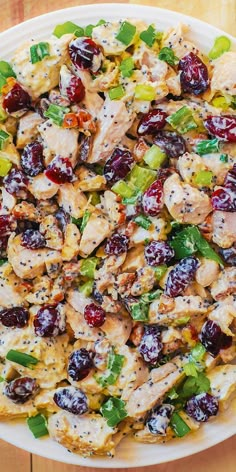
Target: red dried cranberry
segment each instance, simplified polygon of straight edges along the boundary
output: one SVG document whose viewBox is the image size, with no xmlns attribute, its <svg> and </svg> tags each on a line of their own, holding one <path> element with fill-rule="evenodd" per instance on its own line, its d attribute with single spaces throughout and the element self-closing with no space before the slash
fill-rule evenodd
<svg viewBox="0 0 236 472">
<path fill-rule="evenodd" d="M 99 306 L 98 307 L 95 303 L 91 303 L 87 305 L 86 306 L 84 310 L 84 317 L 87 324 L 91 327 L 99 327 L 103 325 L 106 319 L 106 314 L 104 310 Z"/>
<path fill-rule="evenodd" d="M 190 52 L 180 60 L 178 68 L 181 71 L 180 76 L 180 81 L 182 89 L 185 92 L 192 93 L 196 95 L 202 94 L 209 86 L 209 82 L 208 71 L 206 66 L 198 56 L 191 52 Z"/>
<path fill-rule="evenodd" d="M 220 248 L 219 252 L 220 254 L 223 258 L 226 263 L 231 266 L 236 266 L 236 245 L 233 246 L 227 249 L 224 249 Z"/>
<path fill-rule="evenodd" d="M 117 233 L 111 236 L 107 241 L 104 250 L 106 254 L 111 255 L 119 255 L 127 251 L 129 243 L 129 239 L 126 235 Z"/>
<path fill-rule="evenodd" d="M 186 146 L 184 138 L 176 133 L 177 132 L 166 131 L 162 130 L 164 131 L 159 131 L 155 136 L 154 140 L 154 144 L 155 144 L 160 147 L 162 151 L 166 153 L 168 157 L 172 158 L 176 158 L 182 155 L 186 152 Z"/>
<path fill-rule="evenodd" d="M 3 181 L 5 188 L 7 192 L 20 198 L 24 198 L 27 193 L 27 186 L 29 182 L 28 178 L 21 170 L 17 169 L 12 169 L 9 173 L 4 179 Z"/>
<path fill-rule="evenodd" d="M 176 297 L 182 293 L 193 280 L 197 269 L 199 266 L 199 260 L 192 256 L 190 256 L 181 260 L 170 272 L 168 276 L 165 288 L 165 295 L 172 297 Z"/>
<path fill-rule="evenodd" d="M 199 338 L 201 342 L 209 353 L 214 356 L 214 357 L 218 355 L 221 349 L 226 349 L 232 345 L 232 337 L 227 335 L 223 333 L 220 327 L 217 323 L 212 320 L 207 320 L 204 324 L 200 333 Z"/>
<path fill-rule="evenodd" d="M 46 246 L 46 242 L 44 237 L 43 236 L 38 230 L 29 229 L 22 233 L 21 240 L 21 245 L 29 249 L 38 249 L 43 248 Z"/>
<path fill-rule="evenodd" d="M 229 142 L 236 142 L 236 116 L 226 115 L 224 116 L 209 116 L 205 121 L 204 119 L 204 124 L 209 133 L 214 136 L 222 140 Z"/>
<path fill-rule="evenodd" d="M 55 393 L 53 398 L 58 407 L 71 413 L 77 415 L 82 415 L 88 411 L 88 407 L 87 398 L 84 392 L 81 390 L 72 386 L 57 389 Z"/>
<path fill-rule="evenodd" d="M 88 38 L 81 37 L 72 41 L 69 46 L 69 53 L 71 60 L 74 65 L 80 69 L 93 71 L 91 72 L 96 73 L 99 69 L 103 60 L 103 54 L 100 46 L 95 43 L 92 39 Z"/>
<path fill-rule="evenodd" d="M 3 103 L 3 107 L 9 114 L 12 113 L 22 110 L 29 109 L 31 106 L 31 98 L 29 94 L 17 83 L 16 83 L 4 98 Z"/>
<path fill-rule="evenodd" d="M 21 158 L 21 166 L 24 172 L 28 175 L 32 177 L 36 176 L 43 171 L 44 167 L 43 160 L 43 147 L 41 143 L 35 141 L 25 146 Z"/>
<path fill-rule="evenodd" d="M 160 180 L 156 180 L 145 192 L 143 195 L 142 200 L 142 205 L 144 213 L 152 217 L 157 216 L 163 207 L 164 203 L 163 192 L 163 186 L 161 181 Z"/>
<path fill-rule="evenodd" d="M 169 425 L 171 416 L 174 410 L 174 406 L 170 404 L 165 404 L 165 403 L 161 405 L 154 409 L 146 421 L 146 425 L 150 433 L 154 435 L 160 435 L 165 436 L 166 434 L 167 428 Z"/>
<path fill-rule="evenodd" d="M 171 260 L 174 256 L 175 254 L 174 250 L 170 247 L 168 243 L 164 241 L 152 241 L 146 245 L 144 252 L 146 261 L 147 261 L 148 265 L 153 266 L 157 266 L 161 264 L 165 264 Z"/>
<path fill-rule="evenodd" d="M 22 307 L 15 307 L 13 308 L 6 308 L 0 311 L 0 321 L 4 326 L 9 327 L 14 327 L 21 328 L 25 327 L 28 323 L 29 317 L 29 311 Z"/>
<path fill-rule="evenodd" d="M 85 88 L 80 78 L 75 76 L 72 76 L 72 77 L 69 84 L 66 88 L 66 92 L 67 96 L 71 102 L 75 102 L 77 103 L 83 100 L 85 96 Z"/>
<path fill-rule="evenodd" d="M 17 404 L 23 404 L 25 403 L 37 393 L 39 389 L 39 387 L 36 382 L 36 379 L 34 379 L 30 377 L 20 377 L 10 382 L 5 386 L 4 393 L 11 401 Z"/>
<path fill-rule="evenodd" d="M 159 109 L 154 109 L 143 115 L 138 125 L 137 130 L 138 135 L 155 135 L 157 131 L 161 129 L 165 126 L 167 115 L 165 112 Z"/>
<path fill-rule="evenodd" d="M 66 228 L 70 221 L 70 217 L 64 210 L 60 209 L 55 214 L 55 216 L 57 220 L 59 227 L 61 230 L 61 231 L 65 232 Z"/>
<path fill-rule="evenodd" d="M 159 180 L 164 184 L 164 183 L 168 177 L 172 175 L 172 174 L 176 172 L 176 169 L 174 169 L 169 167 L 167 168 L 160 168 L 157 173 L 158 179 Z"/>
<path fill-rule="evenodd" d="M 143 335 L 139 346 L 138 349 L 144 360 L 148 363 L 152 365 L 155 365 L 160 359 L 162 355 L 162 350 L 163 346 L 160 339 L 160 331 L 158 326 L 154 325 L 150 325 L 145 327 L 145 331 Z"/>
<path fill-rule="evenodd" d="M 39 309 L 34 319 L 34 326 L 36 335 L 42 337 L 55 337 L 61 334 L 65 331 L 65 321 L 58 309 L 56 305 L 48 305 Z"/>
<path fill-rule="evenodd" d="M 64 158 L 60 156 L 56 156 L 51 162 L 47 168 L 45 172 L 45 176 L 46 175 L 48 179 L 57 184 L 62 184 L 70 182 L 73 180 L 73 170 L 72 165 L 69 159 L 70 158 Z"/>
<path fill-rule="evenodd" d="M 189 399 L 186 405 L 186 411 L 188 415 L 194 419 L 199 422 L 206 422 L 212 416 L 216 416 L 219 408 L 218 401 L 216 398 L 208 393 L 201 393 Z"/>
<path fill-rule="evenodd" d="M 82 348 L 75 351 L 70 355 L 68 367 L 68 373 L 71 378 L 75 381 L 79 381 L 86 377 L 89 373 L 91 369 L 93 366 L 93 364 L 90 352 L 84 348 Z"/>
<path fill-rule="evenodd" d="M 224 187 L 229 188 L 236 191 L 236 164 L 234 164 L 233 168 L 230 170 L 228 172 L 225 178 L 224 183 Z"/>
<path fill-rule="evenodd" d="M 130 152 L 126 149 L 116 148 L 111 157 L 107 161 L 104 167 L 104 175 L 108 183 L 114 183 L 121 179 L 124 179 L 131 169 L 134 163 L 134 160 Z"/>
<path fill-rule="evenodd" d="M 211 200 L 211 202 L 214 210 L 220 210 L 230 212 L 235 212 L 236 210 L 236 187 L 234 191 L 229 188 L 221 188 L 216 190 L 212 193 Z"/>
<path fill-rule="evenodd" d="M 17 225 L 16 222 L 12 216 L 13 215 L 0 215 L 0 236 L 1 240 L 5 240 L 3 239 L 8 236 L 15 230 Z"/>
</svg>

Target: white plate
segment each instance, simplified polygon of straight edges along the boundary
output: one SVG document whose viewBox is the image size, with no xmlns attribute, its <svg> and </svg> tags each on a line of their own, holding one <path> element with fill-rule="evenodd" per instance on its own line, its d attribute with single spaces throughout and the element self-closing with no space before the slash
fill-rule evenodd
<svg viewBox="0 0 236 472">
<path fill-rule="evenodd" d="M 229 410 L 211 422 L 201 427 L 199 431 L 180 440 L 176 440 L 165 445 L 155 445 L 141 444 L 126 438 L 117 449 L 117 453 L 114 459 L 109 459 L 105 457 L 85 459 L 78 455 L 69 453 L 66 449 L 49 439 L 35 440 L 25 424 L 21 422 L 0 423 L 0 436 L 3 440 L 28 451 L 47 458 L 67 463 L 85 466 L 107 468 L 138 467 L 157 464 L 181 458 L 198 452 L 208 448 L 230 437 L 236 433 L 236 401 L 234 401 Z M 149 23 L 156 23 L 158 29 L 163 30 L 171 26 L 177 25 L 180 21 L 191 26 L 191 31 L 189 36 L 203 51 L 208 52 L 212 45 L 215 37 L 224 34 L 221 30 L 193 18 L 177 13 L 159 8 L 134 5 L 116 4 L 96 4 L 85 6 L 80 6 L 57 11 L 34 18 L 10 29 L 0 34 L 0 44 L 4 47 L 0 54 L 2 59 L 9 59 L 16 47 L 23 41 L 32 37 L 40 39 L 47 38 L 57 24 L 70 20 L 81 25 L 94 24 L 100 19 L 120 19 L 121 17 L 140 18 L 145 20 Z M 236 49 L 236 39 L 231 37 L 233 48 Z"/>
</svg>

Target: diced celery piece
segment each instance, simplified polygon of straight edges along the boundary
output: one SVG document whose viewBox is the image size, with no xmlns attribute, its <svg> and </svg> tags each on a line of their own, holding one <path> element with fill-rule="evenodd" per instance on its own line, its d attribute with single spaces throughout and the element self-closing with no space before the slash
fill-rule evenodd
<svg viewBox="0 0 236 472">
<path fill-rule="evenodd" d="M 136 84 L 134 95 L 137 100 L 150 101 L 154 100 L 156 97 L 156 92 L 153 86 L 146 84 L 138 84 L 137 86 Z"/>
<path fill-rule="evenodd" d="M 155 170 L 159 169 L 165 160 L 167 156 L 166 155 L 157 145 L 152 145 L 150 149 L 145 153 L 144 158 L 143 158 L 146 163 L 151 169 L 155 169 Z"/>
<path fill-rule="evenodd" d="M 197 172 L 193 179 L 193 181 L 196 185 L 205 186 L 210 186 L 212 182 L 213 174 L 211 171 L 203 170 L 198 172 Z"/>
<path fill-rule="evenodd" d="M 179 325 L 183 325 L 187 324 L 190 319 L 190 316 L 184 316 L 176 320 L 174 324 L 178 326 Z"/>
<path fill-rule="evenodd" d="M 91 199 L 91 201 L 90 199 L 92 205 L 96 205 L 100 203 L 100 196 L 98 192 L 94 191 L 92 192 L 90 192 L 89 195 Z"/>
<path fill-rule="evenodd" d="M 120 85 L 118 86 L 113 88 L 108 91 L 108 93 L 110 100 L 117 100 L 121 98 L 125 95 L 125 91 L 122 85 Z"/>
<path fill-rule="evenodd" d="M 128 184 L 122 180 L 120 180 L 113 185 L 111 189 L 112 191 L 124 198 L 128 198 L 132 197 L 134 193 L 134 189 L 130 188 Z"/>
<path fill-rule="evenodd" d="M 83 293 L 86 297 L 88 297 L 92 294 L 94 282 L 94 280 L 90 280 L 86 282 L 83 285 L 79 286 L 79 291 Z"/>
<path fill-rule="evenodd" d="M 7 159 L 8 158 L 0 157 L 0 177 L 5 177 L 7 175 L 10 170 L 12 166 L 12 163 Z"/>
<path fill-rule="evenodd" d="M 165 264 L 164 265 L 156 266 L 158 267 L 153 267 L 153 268 L 155 272 L 155 277 L 158 282 L 165 274 L 168 268 Z"/>
<path fill-rule="evenodd" d="M 137 165 L 135 165 L 129 174 L 128 179 L 128 183 L 132 186 L 137 188 L 143 192 L 156 180 L 156 172 L 153 170 L 141 167 Z"/>
<path fill-rule="evenodd" d="M 80 271 L 80 273 L 81 275 L 89 278 L 94 279 L 95 272 L 99 259 L 96 257 L 92 257 L 90 258 L 84 259 L 81 264 Z"/>
<path fill-rule="evenodd" d="M 216 38 L 213 46 L 208 55 L 209 58 L 214 60 L 221 56 L 223 53 L 229 51 L 231 46 L 231 42 L 229 38 L 223 35 Z"/>
<path fill-rule="evenodd" d="M 229 108 L 231 101 L 228 101 L 225 96 L 221 96 L 219 97 L 215 97 L 212 101 L 212 105 L 217 108 L 221 108 L 223 110 L 227 110 Z"/>
<path fill-rule="evenodd" d="M 183 107 L 173 114 L 169 116 L 166 120 L 170 125 L 180 133 L 183 134 L 189 131 L 198 127 L 198 126 L 193 117 L 193 115 L 191 109 L 186 106 L 183 106 Z"/>
</svg>

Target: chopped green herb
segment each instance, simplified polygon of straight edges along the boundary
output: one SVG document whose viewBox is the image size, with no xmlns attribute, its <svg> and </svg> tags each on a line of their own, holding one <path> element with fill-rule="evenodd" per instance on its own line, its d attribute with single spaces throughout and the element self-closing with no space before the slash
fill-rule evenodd
<svg viewBox="0 0 236 472">
<path fill-rule="evenodd" d="M 204 346 L 200 343 L 199 343 L 194 346 L 190 353 L 190 357 L 196 362 L 197 360 L 197 362 L 202 360 L 206 352 L 206 350 Z"/>
<path fill-rule="evenodd" d="M 143 215 L 138 215 L 134 220 L 138 226 L 143 227 L 141 228 L 147 229 L 151 226 L 152 222 L 151 221 L 147 216 Z"/>
<path fill-rule="evenodd" d="M 210 59 L 216 59 L 222 55 L 225 52 L 229 51 L 231 47 L 231 42 L 229 38 L 223 35 L 216 38 L 213 46 L 208 55 Z"/>
<path fill-rule="evenodd" d="M 10 134 L 4 131 L 5 130 L 0 130 L 0 150 L 3 150 L 7 144 L 8 141 L 10 137 Z M 6 158 L 5 161 L 8 161 L 9 162 Z"/>
<path fill-rule="evenodd" d="M 91 214 L 87 209 L 84 213 L 81 224 L 80 229 L 80 231 L 82 234 L 88 222 L 91 215 Z"/>
<path fill-rule="evenodd" d="M 7 262 L 7 259 L 0 259 L 0 266 L 1 266 Z"/>
<path fill-rule="evenodd" d="M 125 21 L 121 24 L 119 32 L 117 33 L 116 38 L 117 39 L 121 42 L 127 46 L 131 43 L 136 32 L 136 26 L 135 26 L 130 23 L 126 21 Z"/>
<path fill-rule="evenodd" d="M 171 400 L 177 399 L 178 397 L 179 396 L 174 387 L 172 388 L 170 388 L 172 389 L 168 392 L 167 397 Z"/>
<path fill-rule="evenodd" d="M 194 184 L 197 185 L 204 186 L 208 187 L 211 186 L 213 177 L 213 172 L 205 170 L 200 170 L 202 171 L 197 172 L 194 177 L 193 180 Z"/>
<path fill-rule="evenodd" d="M 149 169 L 135 165 L 130 172 L 127 180 L 129 181 L 127 183 L 143 192 L 156 180 L 156 172 L 150 169 Z M 131 196 L 133 195 L 127 195 L 127 197 Z"/>
<path fill-rule="evenodd" d="M 79 286 L 79 291 L 85 295 L 85 297 L 89 297 L 92 293 L 93 292 L 94 280 L 90 280 L 84 283 L 84 284 Z"/>
<path fill-rule="evenodd" d="M 125 402 L 120 399 L 115 397 L 110 397 L 102 406 L 100 410 L 100 411 L 105 419 L 106 417 L 108 426 L 113 427 L 114 427 L 119 423 L 125 418 L 127 417 L 127 412 L 125 408 Z"/>
<path fill-rule="evenodd" d="M 80 267 L 80 275 L 87 277 L 91 279 L 94 279 L 96 267 L 99 261 L 99 258 L 95 257 L 93 257 L 84 259 L 83 260 Z"/>
<path fill-rule="evenodd" d="M 27 419 L 27 424 L 30 430 L 36 439 L 46 435 L 48 435 L 48 431 L 47 426 L 46 419 L 42 414 L 38 414 L 37 416 L 31 417 Z"/>
<path fill-rule="evenodd" d="M 44 116 L 51 119 L 56 125 L 61 126 L 63 122 L 65 114 L 69 112 L 70 110 L 69 108 L 53 104 L 50 104 L 46 112 L 44 112 Z"/>
<path fill-rule="evenodd" d="M 133 72 L 135 66 L 134 61 L 132 58 L 133 57 L 129 57 L 125 59 L 124 59 L 121 63 L 119 67 L 119 71 L 120 70 L 123 77 L 127 77 L 129 78 L 132 76 Z"/>
<path fill-rule="evenodd" d="M 196 145 L 196 151 L 200 156 L 203 155 L 211 153 L 218 152 L 219 150 L 219 140 L 216 138 L 215 138 L 211 140 L 204 140 L 200 142 Z"/>
<path fill-rule="evenodd" d="M 158 58 L 168 63 L 169 65 L 174 66 L 178 64 L 179 60 L 179 58 L 175 56 L 173 49 L 172 49 L 168 47 L 163 47 L 159 53 Z"/>
<path fill-rule="evenodd" d="M 120 85 L 118 86 L 113 88 L 108 91 L 108 93 L 110 100 L 117 100 L 121 98 L 125 95 L 125 91 L 122 85 Z"/>
<path fill-rule="evenodd" d="M 80 32 L 79 35 L 77 33 L 76 36 L 84 36 L 84 29 L 74 23 L 70 21 L 67 21 L 66 23 L 60 24 L 56 26 L 52 34 L 58 38 L 59 38 L 65 34 L 75 34 L 75 32 Z"/>
<path fill-rule="evenodd" d="M 39 360 L 32 356 L 22 352 L 15 350 L 9 350 L 6 356 L 6 359 L 10 361 L 14 362 L 25 367 L 32 368 L 32 366 L 37 364 L 39 361 Z"/>
<path fill-rule="evenodd" d="M 4 157 L 0 157 L 0 177 L 5 177 L 9 172 L 12 166 L 12 165 L 11 161 Z M 1 140 L 0 142 L 1 144 Z"/>
<path fill-rule="evenodd" d="M 104 386 L 116 384 L 115 383 L 121 372 L 124 363 L 125 357 L 122 355 L 115 354 L 114 350 L 112 350 L 112 351 L 109 355 L 108 360 L 107 371 L 101 376 L 100 377 L 96 376 L 96 380 L 103 388 Z"/>
<path fill-rule="evenodd" d="M 32 64 L 34 64 L 38 62 L 41 62 L 45 57 L 50 56 L 49 45 L 49 43 L 45 42 L 40 42 L 40 43 L 33 45 L 30 48 L 30 59 Z"/>
<path fill-rule="evenodd" d="M 191 430 L 184 420 L 181 417 L 177 412 L 174 412 L 171 418 L 170 423 L 170 424 L 174 431 L 177 437 L 182 437 L 189 433 Z"/>
<path fill-rule="evenodd" d="M 122 199 L 122 204 L 127 205 L 134 205 L 137 201 L 137 200 L 141 194 L 141 192 L 137 191 L 139 192 L 137 192 L 132 196 L 128 198 L 128 197 Z"/>
<path fill-rule="evenodd" d="M 158 170 L 166 159 L 167 157 L 165 153 L 156 145 L 155 144 L 151 146 L 145 154 L 143 158 L 147 165 L 152 169 Z"/>
<path fill-rule="evenodd" d="M 195 362 L 190 362 L 186 364 L 183 367 L 183 369 L 187 377 L 188 376 L 196 377 L 198 376 L 198 372 L 195 364 L 193 363 Z"/>
<path fill-rule="evenodd" d="M 185 399 L 187 399 L 194 395 L 200 394 L 201 393 L 208 392 L 210 389 L 210 382 L 209 380 L 203 372 L 198 372 L 198 374 L 196 377 L 190 376 L 187 378 L 181 388 L 181 391 L 180 396 Z"/>
<path fill-rule="evenodd" d="M 228 162 L 228 154 L 221 154 L 219 159 L 221 159 L 219 160 L 223 162 L 226 163 Z"/>
<path fill-rule="evenodd" d="M 140 84 L 136 85 L 134 92 L 135 99 L 145 101 L 151 101 L 155 100 L 156 96 L 156 91 L 154 87 L 150 85 L 146 84 Z"/>
<path fill-rule="evenodd" d="M 79 219 L 72 217 L 71 222 L 77 226 L 80 227 L 82 220 L 82 218 L 77 218 Z"/>
<path fill-rule="evenodd" d="M 198 127 L 198 126 L 193 117 L 193 115 L 191 109 L 186 106 L 183 106 L 183 107 L 173 114 L 169 116 L 166 120 L 170 125 L 180 133 L 182 134 L 187 132 Z"/>
<path fill-rule="evenodd" d="M 155 272 L 155 277 L 158 282 L 165 274 L 168 268 L 167 265 L 163 264 L 164 265 L 160 265 L 156 267 L 153 267 L 153 268 Z"/>
<path fill-rule="evenodd" d="M 152 47 L 154 43 L 156 36 L 155 28 L 151 25 L 150 24 L 146 31 L 145 30 L 140 33 L 140 39 L 144 42 L 150 47 Z"/>
</svg>

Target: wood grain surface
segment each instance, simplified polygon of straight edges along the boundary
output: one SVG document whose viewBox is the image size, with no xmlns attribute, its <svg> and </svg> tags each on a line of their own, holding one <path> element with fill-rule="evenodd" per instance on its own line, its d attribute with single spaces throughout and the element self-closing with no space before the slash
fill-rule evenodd
<svg viewBox="0 0 236 472">
<path fill-rule="evenodd" d="M 217 26 L 229 33 L 235 36 L 236 14 L 236 0 L 134 0 L 129 1 L 123 0 L 119 0 L 119 3 L 132 3 L 162 7 L 177 11 L 194 16 Z M 144 468 L 139 468 L 137 472 L 236 472 L 236 441 L 234 437 L 208 450 L 185 459 L 157 466 L 152 466 Z M 90 4 L 109 3 L 105 0 L 98 1 L 86 0 L 82 1 L 68 0 L 0 0 L 0 32 L 27 19 L 55 10 L 81 4 L 82 5 Z M 104 469 L 87 468 L 68 465 L 41 458 L 18 449 L 0 440 L 0 472 L 92 472 L 101 471 Z M 124 471 L 131 472 L 135 470 L 134 469 L 111 469 L 115 472 Z M 1 50 L 4 45 L 0 44 L 0 57 L 1 55 Z M 125 8 L 122 15 L 125 16 Z"/>
</svg>

